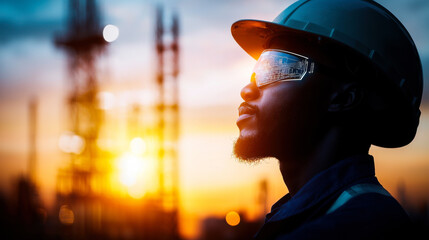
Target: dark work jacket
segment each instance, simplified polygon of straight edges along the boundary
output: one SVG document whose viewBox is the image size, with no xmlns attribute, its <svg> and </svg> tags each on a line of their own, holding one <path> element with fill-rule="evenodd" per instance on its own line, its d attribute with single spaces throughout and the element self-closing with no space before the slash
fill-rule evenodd
<svg viewBox="0 0 429 240">
<path fill-rule="evenodd" d="M 257 239 L 291 239 L 295 240 L 302 239 L 360 239 L 364 240 L 371 239 L 410 239 L 410 219 L 398 202 L 393 197 L 371 192 L 362 194 L 352 198 L 336 210 L 327 215 L 327 211 L 344 191 L 357 184 L 380 184 L 375 176 L 373 156 L 365 155 L 360 155 L 345 159 L 316 175 L 308 182 L 292 197 L 289 193 L 274 204 L 271 211 L 266 217 L 265 223 L 255 237 Z"/>
</svg>

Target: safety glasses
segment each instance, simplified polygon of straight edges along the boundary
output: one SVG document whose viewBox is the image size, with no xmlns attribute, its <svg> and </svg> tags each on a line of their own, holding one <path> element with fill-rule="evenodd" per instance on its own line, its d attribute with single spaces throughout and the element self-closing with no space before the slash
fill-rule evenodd
<svg viewBox="0 0 429 240">
<path fill-rule="evenodd" d="M 260 87 L 273 83 L 283 81 L 297 81 L 302 80 L 307 73 L 313 73 L 314 67 L 314 63 L 308 58 L 291 52 L 275 49 L 266 49 L 260 56 L 253 70 L 253 74 L 254 80 L 257 86 Z"/>
</svg>

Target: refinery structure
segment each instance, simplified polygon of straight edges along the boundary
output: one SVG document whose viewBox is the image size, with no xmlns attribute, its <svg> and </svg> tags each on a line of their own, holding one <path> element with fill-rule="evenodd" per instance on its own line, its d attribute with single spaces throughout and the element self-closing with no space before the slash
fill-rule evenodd
<svg viewBox="0 0 429 240">
<path fill-rule="evenodd" d="M 54 38 L 55 46 L 66 54 L 67 66 L 66 86 L 68 91 L 66 100 L 67 118 L 65 133 L 60 137 L 59 144 L 67 157 L 66 166 L 58 170 L 55 211 L 58 215 L 57 228 L 59 237 L 66 239 L 180 239 L 178 222 L 179 206 L 179 176 L 178 165 L 179 109 L 178 88 L 179 60 L 179 26 L 178 15 L 173 15 L 171 26 L 165 26 L 162 6 L 156 9 L 156 24 L 154 28 L 154 50 L 157 64 L 153 80 L 157 87 L 157 97 L 155 106 L 145 107 L 148 111 L 142 111 L 144 106 L 135 105 L 130 111 L 129 136 L 131 151 L 121 154 L 100 149 L 97 145 L 106 116 L 100 106 L 100 89 L 103 83 L 97 71 L 97 62 L 109 45 L 103 37 L 103 28 L 101 14 L 96 1 L 88 0 L 70 0 L 66 31 L 58 34 Z M 122 168 L 132 168 L 151 160 L 152 170 L 150 177 L 145 177 L 143 181 L 150 181 L 156 188 L 144 193 L 141 185 L 134 184 L 138 180 L 126 175 L 122 176 L 114 171 L 119 160 Z M 152 122 L 142 124 L 139 120 L 146 113 L 154 116 Z M 165 35 L 170 35 L 170 42 L 165 41 Z M 111 187 L 121 182 L 123 187 Z M 147 144 L 145 139 L 150 139 L 151 144 Z M 173 70 L 167 73 L 166 69 Z"/>
</svg>

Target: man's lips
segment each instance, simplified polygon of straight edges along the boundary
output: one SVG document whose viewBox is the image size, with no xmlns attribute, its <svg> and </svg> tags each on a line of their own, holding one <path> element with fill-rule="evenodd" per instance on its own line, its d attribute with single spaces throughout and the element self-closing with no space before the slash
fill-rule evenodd
<svg viewBox="0 0 429 240">
<path fill-rule="evenodd" d="M 246 102 L 243 102 L 239 107 L 238 109 L 239 113 L 239 117 L 237 120 L 237 124 L 240 128 L 240 122 L 242 122 L 246 119 L 250 118 L 251 117 L 257 113 L 257 109 L 258 108 L 254 107 Z"/>
<path fill-rule="evenodd" d="M 256 107 L 255 107 L 251 105 L 246 102 L 242 102 L 244 103 L 241 103 L 238 109 L 239 113 L 239 115 L 248 114 L 255 114 L 257 111 Z"/>
</svg>

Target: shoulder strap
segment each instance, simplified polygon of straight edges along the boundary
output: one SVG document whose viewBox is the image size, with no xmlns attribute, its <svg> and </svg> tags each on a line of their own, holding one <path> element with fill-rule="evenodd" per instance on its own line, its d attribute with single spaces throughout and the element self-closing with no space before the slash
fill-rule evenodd
<svg viewBox="0 0 429 240">
<path fill-rule="evenodd" d="M 377 184 L 357 184 L 345 190 L 336 200 L 331 206 L 326 213 L 327 214 L 334 212 L 336 210 L 342 206 L 351 199 L 362 194 L 369 193 L 375 193 L 387 196 L 391 196 L 388 191 L 384 189 L 381 185 Z"/>
</svg>

